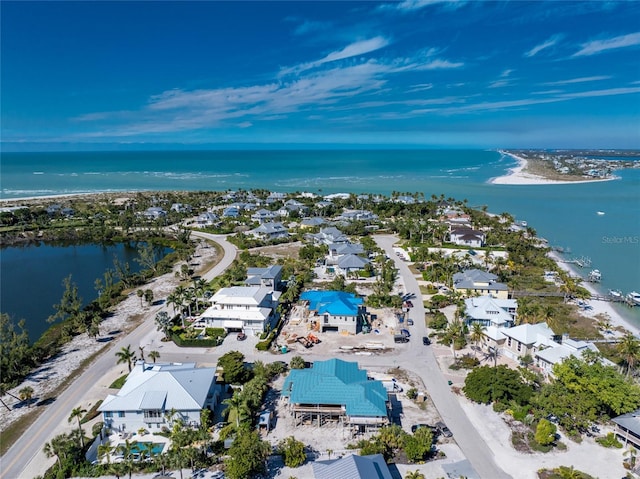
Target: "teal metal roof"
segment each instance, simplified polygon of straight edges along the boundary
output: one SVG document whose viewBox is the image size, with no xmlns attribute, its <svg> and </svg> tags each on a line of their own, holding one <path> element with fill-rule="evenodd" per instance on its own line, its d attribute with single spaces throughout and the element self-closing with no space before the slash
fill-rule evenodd
<svg viewBox="0 0 640 479">
<path fill-rule="evenodd" d="M 355 416 L 382 417 L 387 416 L 387 392 L 381 381 L 368 380 L 366 370 L 359 369 L 357 362 L 348 362 L 337 359 L 331 359 L 326 361 L 316 361 L 311 369 L 298 369 L 292 370 L 283 385 L 282 395 L 289 398 L 291 403 L 298 404 L 310 404 L 341 405 L 345 407 L 347 416 Z"/>
<path fill-rule="evenodd" d="M 340 291 L 319 291 L 316 290 L 303 292 L 300 297 L 301 300 L 309 301 L 309 310 L 316 311 L 319 316 L 328 313 L 334 316 L 338 315 L 343 316 L 357 316 L 359 307 L 363 302 L 362 298 L 358 298 L 354 294 Z"/>
</svg>

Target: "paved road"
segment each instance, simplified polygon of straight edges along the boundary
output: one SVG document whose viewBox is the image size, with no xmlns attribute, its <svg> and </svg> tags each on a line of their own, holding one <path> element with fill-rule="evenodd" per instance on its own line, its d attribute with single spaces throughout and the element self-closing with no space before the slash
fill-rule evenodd
<svg viewBox="0 0 640 479">
<path fill-rule="evenodd" d="M 114 352 L 128 345 L 144 344 L 144 339 L 156 330 L 155 323 L 153 319 L 158 311 L 162 310 L 165 306 L 161 305 L 152 308 L 147 316 L 147 320 L 129 334 L 117 340 L 107 349 L 73 382 L 56 399 L 2 457 L 0 468 L 0 479 L 25 479 L 31 476 L 25 471 L 33 460 L 42 460 L 42 448 L 56 433 L 58 426 L 66 423 L 71 410 L 78 405 L 79 400 L 104 376 L 114 367 Z M 215 235 L 194 231 L 193 236 L 212 240 L 221 245 L 224 251 L 224 256 L 218 264 L 203 276 L 208 281 L 223 272 L 235 259 L 237 250 L 235 246 L 226 241 L 226 237 L 221 235 Z"/>
<path fill-rule="evenodd" d="M 492 452 L 481 437 L 465 414 L 456 398 L 447 383 L 431 348 L 422 345 L 421 337 L 427 334 L 424 320 L 425 312 L 417 280 L 404 261 L 397 257 L 392 248 L 397 239 L 393 236 L 379 235 L 374 237 L 378 245 L 387 252 L 388 256 L 394 260 L 403 279 L 406 291 L 416 295 L 417 300 L 413 301 L 414 307 L 410 311 L 410 315 L 414 322 L 412 329 L 412 340 L 401 348 L 407 346 L 397 359 L 398 363 L 403 367 L 420 375 L 431 398 L 436 408 L 445 422 L 452 432 L 457 443 L 468 460 L 481 478 L 498 479 L 511 477 L 496 465 Z M 367 360 L 360 361 L 365 368 L 371 361 Z"/>
</svg>

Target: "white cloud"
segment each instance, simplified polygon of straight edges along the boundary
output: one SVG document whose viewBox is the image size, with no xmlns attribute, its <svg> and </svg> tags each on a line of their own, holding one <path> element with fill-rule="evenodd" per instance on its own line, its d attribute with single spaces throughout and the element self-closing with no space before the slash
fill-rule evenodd
<svg viewBox="0 0 640 479">
<path fill-rule="evenodd" d="M 404 11 L 414 11 L 432 5 L 439 4 L 443 4 L 451 8 L 456 9 L 461 7 L 467 2 L 462 0 L 405 0 L 395 5 L 394 5 L 396 9 Z"/>
<path fill-rule="evenodd" d="M 573 57 L 588 56 L 601 53 L 609 50 L 629 47 L 632 46 L 640 45 L 640 32 L 638 32 L 602 40 L 596 40 L 581 44 L 581 49 L 573 55 Z"/>
<path fill-rule="evenodd" d="M 321 31 L 325 31 L 331 28 L 331 23 L 327 22 L 313 21 L 306 20 L 295 28 L 294 34 L 299 35 L 304 35 L 310 33 Z"/>
<path fill-rule="evenodd" d="M 602 75 L 600 76 L 582 77 L 565 80 L 556 81 L 554 82 L 546 82 L 545 85 L 563 85 L 579 83 L 587 82 L 604 80 L 611 79 L 611 76 L 606 76 Z"/>
<path fill-rule="evenodd" d="M 298 74 L 304 71 L 318 67 L 326 63 L 342 60 L 361 55 L 367 54 L 385 47 L 389 44 L 389 40 L 381 36 L 378 36 L 373 38 L 352 43 L 340 50 L 335 51 L 316 61 L 301 64 L 291 67 L 282 69 L 280 75 Z"/>
<path fill-rule="evenodd" d="M 542 43 L 534 47 L 523 55 L 526 57 L 532 57 L 536 55 L 541 51 L 551 47 L 558 43 L 561 39 L 563 35 L 554 35 Z"/>
<path fill-rule="evenodd" d="M 422 64 L 416 67 L 417 70 L 427 70 L 450 69 L 455 69 L 464 67 L 464 63 L 460 62 L 451 62 L 447 60 L 435 59 L 435 60 Z"/>
<path fill-rule="evenodd" d="M 576 98 L 588 98 L 593 97 L 612 96 L 628 94 L 640 93 L 640 87 L 629 87 L 627 88 L 616 88 L 600 90 L 594 90 L 581 92 L 577 92 L 567 93 L 560 96 L 563 98 L 573 99 Z"/>
</svg>

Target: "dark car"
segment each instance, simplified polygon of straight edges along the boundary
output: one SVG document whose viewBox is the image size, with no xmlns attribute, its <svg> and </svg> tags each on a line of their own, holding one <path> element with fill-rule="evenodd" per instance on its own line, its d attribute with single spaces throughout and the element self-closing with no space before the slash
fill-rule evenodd
<svg viewBox="0 0 640 479">
<path fill-rule="evenodd" d="M 414 324 L 414 323 L 413 319 L 407 319 L 407 325 L 409 326 L 413 326 Z"/>
<path fill-rule="evenodd" d="M 400 332 L 403 336 L 410 337 L 411 335 L 411 333 L 406 329 L 401 329 Z"/>
<path fill-rule="evenodd" d="M 442 422 L 437 422 L 435 426 L 438 431 L 444 436 L 448 438 L 452 437 L 452 433 L 446 425 Z"/>
<path fill-rule="evenodd" d="M 237 335 L 237 340 L 240 341 L 244 341 L 247 337 L 245 333 L 241 332 L 240 331 Z"/>
<path fill-rule="evenodd" d="M 406 302 L 406 306 L 409 308 L 413 308 L 414 306 L 412 302 L 413 301 L 407 300 Z"/>
<path fill-rule="evenodd" d="M 423 345 L 430 345 L 431 343 L 430 339 L 426 336 L 425 335 L 422 339 Z"/>
</svg>

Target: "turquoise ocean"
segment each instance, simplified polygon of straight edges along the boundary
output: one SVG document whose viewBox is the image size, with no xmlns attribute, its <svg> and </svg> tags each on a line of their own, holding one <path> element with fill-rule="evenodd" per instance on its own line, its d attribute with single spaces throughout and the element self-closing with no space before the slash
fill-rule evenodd
<svg viewBox="0 0 640 479">
<path fill-rule="evenodd" d="M 394 192 L 423 192 L 428 199 L 432 194 L 468 200 L 470 206 L 486 206 L 491 213 L 509 212 L 518 220 L 525 221 L 553 246 L 571 250 L 569 257 L 588 257 L 604 277 L 599 287 L 604 294 L 610 289 L 640 292 L 640 169 L 626 169 L 615 172 L 619 179 L 605 182 L 532 186 L 490 184 L 490 179 L 504 174 L 517 163 L 496 151 L 482 150 L 261 150 L 242 151 L 219 151 L 58 152 L 54 153 L 3 153 L 0 162 L 0 199 L 99 192 L 171 190 L 230 190 L 260 188 L 284 192 L 304 191 L 322 194 L 342 192 L 390 194 Z M 640 326 L 640 309 L 616 305 L 621 314 Z"/>
</svg>

